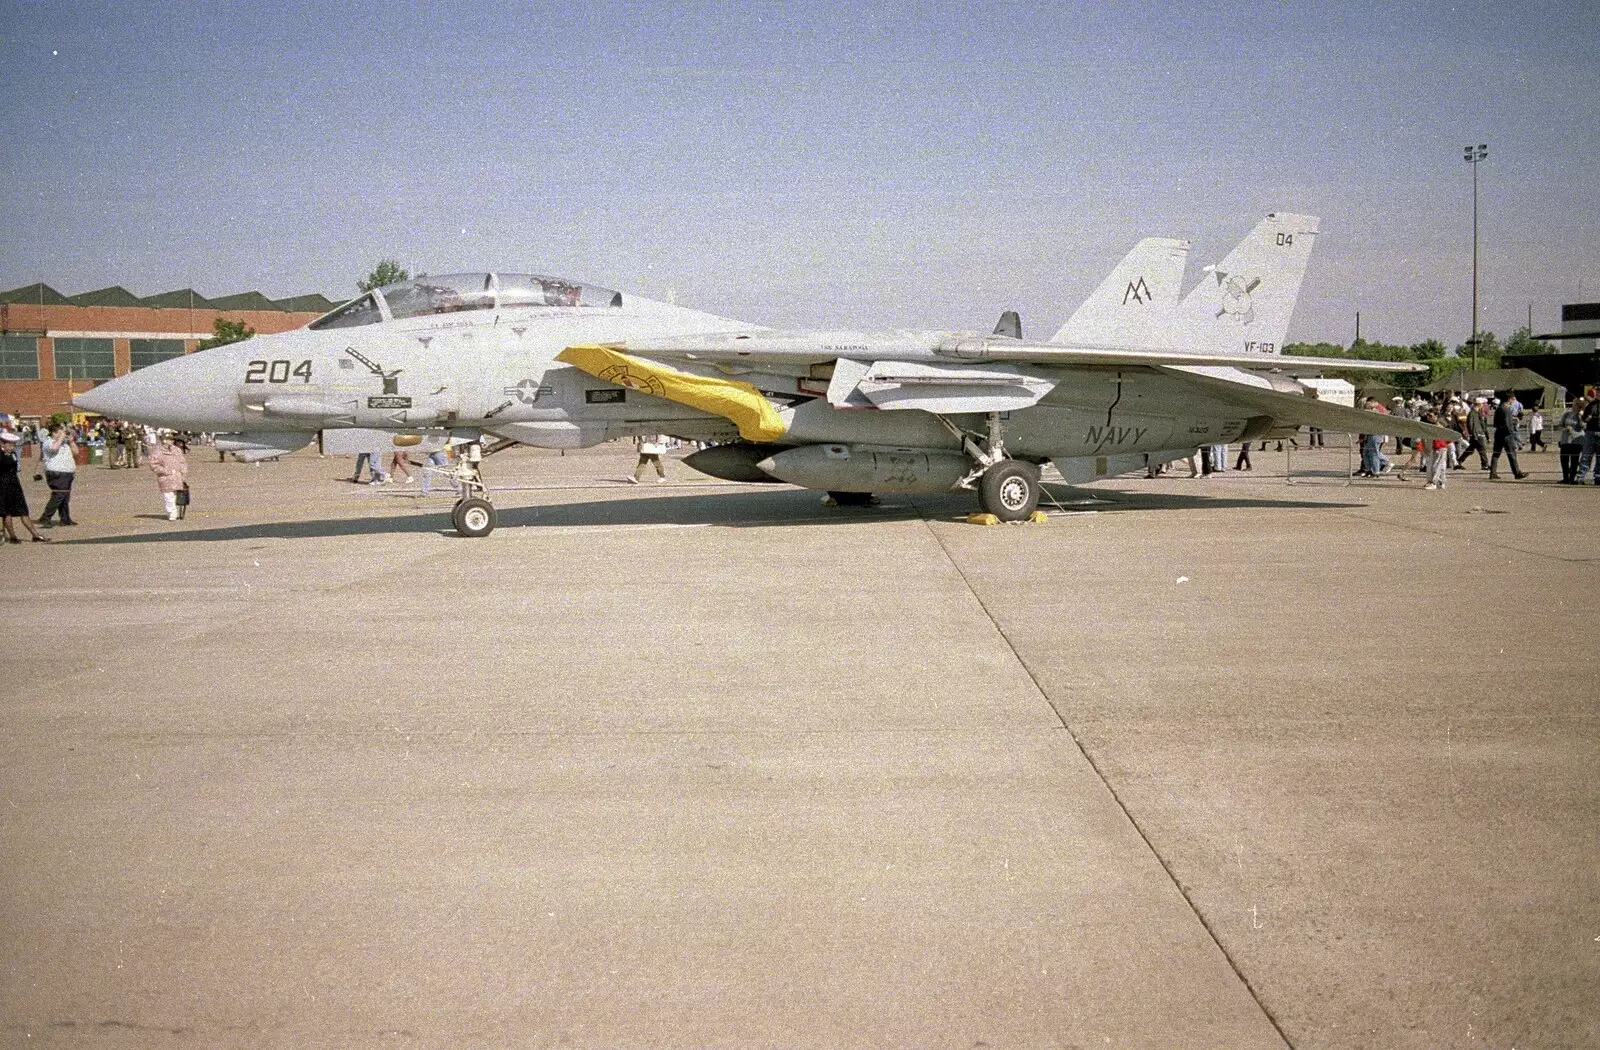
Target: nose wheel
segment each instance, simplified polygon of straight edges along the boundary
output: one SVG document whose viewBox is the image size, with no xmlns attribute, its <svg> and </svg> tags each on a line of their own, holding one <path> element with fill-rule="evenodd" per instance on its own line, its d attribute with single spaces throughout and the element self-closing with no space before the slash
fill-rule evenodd
<svg viewBox="0 0 1600 1050">
<path fill-rule="evenodd" d="M 468 443 L 463 454 L 459 457 L 451 474 L 463 496 L 454 506 L 451 517 L 453 527 L 462 537 L 479 538 L 489 535 L 496 528 L 497 518 L 495 509 L 487 497 L 487 491 L 481 472 L 481 462 L 484 457 L 517 445 L 514 441 L 502 440 L 486 449 L 477 441 Z"/>
<path fill-rule="evenodd" d="M 487 499 L 472 495 L 457 502 L 452 511 L 452 523 L 457 532 L 464 537 L 477 538 L 489 535 L 495 528 L 497 521 L 495 508 Z"/>
</svg>

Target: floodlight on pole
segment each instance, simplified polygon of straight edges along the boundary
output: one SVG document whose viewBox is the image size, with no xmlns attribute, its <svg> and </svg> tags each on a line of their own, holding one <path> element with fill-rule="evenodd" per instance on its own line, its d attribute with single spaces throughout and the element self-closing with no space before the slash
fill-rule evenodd
<svg viewBox="0 0 1600 1050">
<path fill-rule="evenodd" d="M 1478 332 L 1478 164 L 1487 158 L 1488 152 L 1487 144 L 1463 146 L 1463 160 L 1472 166 L 1473 178 L 1473 250 L 1472 273 L 1472 317 L 1470 345 L 1472 349 L 1472 371 L 1477 371 Z"/>
</svg>

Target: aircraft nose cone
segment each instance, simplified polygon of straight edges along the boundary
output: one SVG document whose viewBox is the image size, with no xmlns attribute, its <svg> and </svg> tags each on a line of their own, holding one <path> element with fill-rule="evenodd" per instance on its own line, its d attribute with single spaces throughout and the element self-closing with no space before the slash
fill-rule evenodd
<svg viewBox="0 0 1600 1050">
<path fill-rule="evenodd" d="M 113 380 L 81 393 L 75 394 L 72 399 L 73 406 L 83 411 L 119 419 L 123 414 L 120 403 L 123 399 L 110 389 L 116 385 L 117 380 Z"/>
<path fill-rule="evenodd" d="M 151 375 L 162 371 L 159 365 L 137 371 L 100 384 L 90 390 L 74 395 L 72 404 L 79 409 L 112 418 L 128 419 L 151 423 L 161 423 L 164 416 L 171 415 L 182 397 L 174 397 L 178 390 L 163 387 L 159 380 L 173 371 L 169 368 L 161 375 Z"/>
</svg>

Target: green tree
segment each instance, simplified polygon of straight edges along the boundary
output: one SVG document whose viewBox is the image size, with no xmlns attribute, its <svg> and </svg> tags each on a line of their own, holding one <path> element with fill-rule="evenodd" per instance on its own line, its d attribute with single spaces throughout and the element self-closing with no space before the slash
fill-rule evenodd
<svg viewBox="0 0 1600 1050">
<path fill-rule="evenodd" d="M 407 280 L 410 276 L 409 272 L 401 266 L 397 260 L 387 258 L 381 260 L 367 276 L 357 282 L 359 290 L 364 293 L 391 284 Z"/>
<path fill-rule="evenodd" d="M 199 343 L 198 350 L 204 350 L 219 346 L 246 340 L 256 335 L 255 330 L 241 321 L 233 321 L 218 317 L 213 324 L 213 336 Z"/>
<path fill-rule="evenodd" d="M 1432 340 L 1412 346 L 1406 346 L 1357 340 L 1348 349 L 1332 343 L 1302 343 L 1286 344 L 1282 350 L 1285 354 L 1336 359 L 1342 358 L 1378 361 L 1410 362 L 1422 360 L 1424 351 L 1444 354 L 1444 346 Z M 1380 372 L 1369 370 L 1335 370 L 1337 375 L 1348 380 L 1357 386 L 1372 383 L 1383 383 L 1404 391 L 1411 391 L 1431 378 L 1428 372 L 1404 373 Z"/>
<path fill-rule="evenodd" d="M 1476 357 L 1478 370 L 1491 370 L 1500 368 L 1500 360 L 1503 350 L 1494 332 L 1481 330 L 1478 334 L 1478 344 Z M 1467 367 L 1471 367 L 1473 356 L 1473 348 L 1468 340 L 1457 347 L 1457 355 Z"/>
<path fill-rule="evenodd" d="M 1428 370 L 1412 377 L 1412 381 L 1401 385 L 1408 389 L 1412 389 L 1425 385 L 1453 372 L 1461 366 L 1460 359 L 1449 356 L 1449 349 L 1439 340 L 1431 338 L 1415 344 L 1409 348 L 1415 360 L 1427 366 Z"/>
<path fill-rule="evenodd" d="M 1516 329 L 1505 345 L 1503 353 L 1508 355 L 1523 354 L 1539 354 L 1555 352 L 1554 347 L 1547 343 L 1533 338 L 1532 331 L 1529 327 L 1523 326 Z"/>
<path fill-rule="evenodd" d="M 1361 341 L 1352 345 L 1349 356 L 1362 359 L 1403 362 L 1413 361 L 1417 358 L 1412 347 L 1407 346 Z"/>
</svg>

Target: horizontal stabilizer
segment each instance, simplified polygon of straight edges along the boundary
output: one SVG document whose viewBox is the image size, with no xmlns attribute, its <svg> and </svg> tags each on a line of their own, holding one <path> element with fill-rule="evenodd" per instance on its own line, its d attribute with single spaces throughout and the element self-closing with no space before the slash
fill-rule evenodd
<svg viewBox="0 0 1600 1050">
<path fill-rule="evenodd" d="M 1201 366 L 1208 365 L 1279 371 L 1288 374 L 1317 374 L 1327 371 L 1353 370 L 1409 373 L 1427 370 L 1427 366 L 1420 363 L 1321 358 L 1258 353 L 1191 353 L 1168 349 L 1082 346 L 1023 345 L 1019 346 L 990 345 L 972 359 L 1033 363 L 1045 365 L 1174 366 Z"/>
<path fill-rule="evenodd" d="M 1460 436 L 1454 431 L 1422 422 L 1345 406 L 1308 397 L 1245 385 L 1183 368 L 1164 368 L 1163 371 L 1204 388 L 1208 395 L 1248 410 L 1253 414 L 1266 415 L 1281 423 L 1313 426 L 1338 433 L 1368 433 L 1441 440 L 1454 440 Z"/>
</svg>

